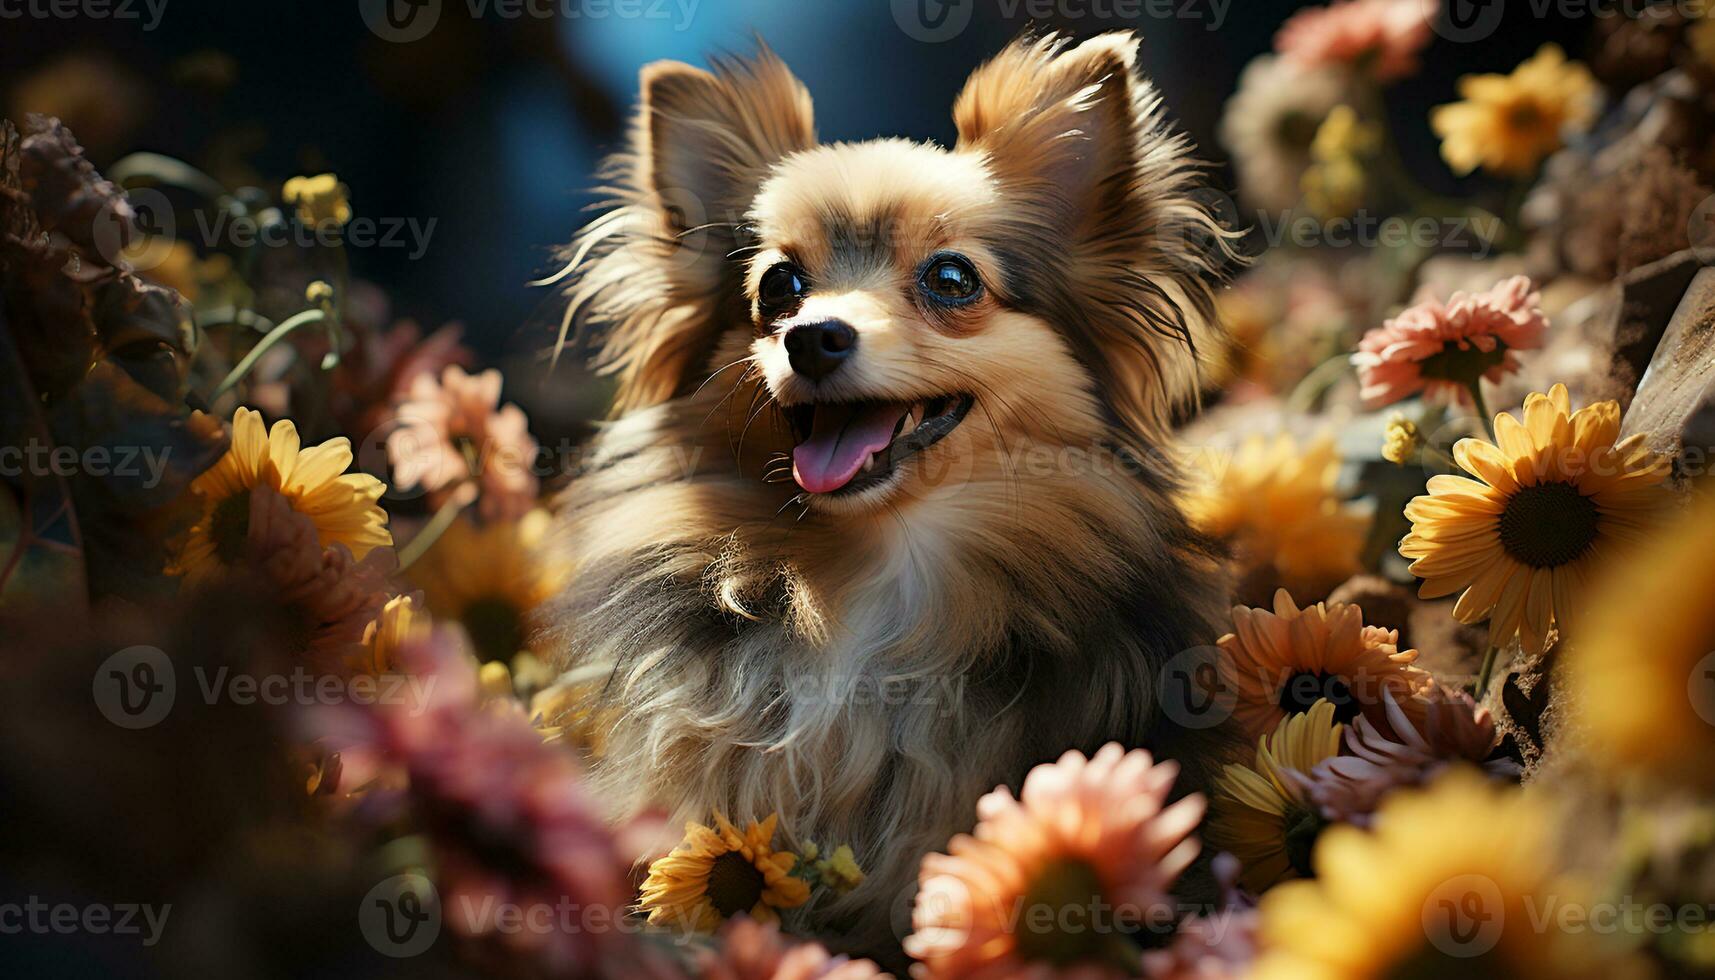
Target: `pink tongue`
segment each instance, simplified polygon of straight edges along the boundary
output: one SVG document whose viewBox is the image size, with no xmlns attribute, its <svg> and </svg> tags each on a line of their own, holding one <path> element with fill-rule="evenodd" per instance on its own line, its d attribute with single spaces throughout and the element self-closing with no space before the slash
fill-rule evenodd
<svg viewBox="0 0 1715 980">
<path fill-rule="evenodd" d="M 846 485 L 859 471 L 870 454 L 889 445 L 896 425 L 906 409 L 905 405 L 888 403 L 868 403 L 861 405 L 824 404 L 816 407 L 811 436 L 795 448 L 793 455 L 793 475 L 799 486 L 812 493 L 832 492 Z"/>
</svg>

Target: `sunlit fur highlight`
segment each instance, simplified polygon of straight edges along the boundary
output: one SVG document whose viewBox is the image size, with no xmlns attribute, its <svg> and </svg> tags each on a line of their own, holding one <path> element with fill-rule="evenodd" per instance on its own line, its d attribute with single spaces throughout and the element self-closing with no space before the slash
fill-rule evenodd
<svg viewBox="0 0 1715 980">
<path fill-rule="evenodd" d="M 870 878 L 847 899 L 813 903 L 801 923 L 867 952 L 896 957 L 921 855 L 970 825 L 977 796 L 1074 746 L 1090 752 L 1109 739 L 1186 757 L 1189 783 L 1214 761 L 1211 747 L 1162 721 L 1155 696 L 1164 662 L 1212 642 L 1223 596 L 1212 558 L 1174 506 L 1168 432 L 1195 389 L 1194 341 L 1208 330 L 1210 264 L 1222 258 L 1223 232 L 1197 203 L 1183 143 L 1165 129 L 1153 90 L 1134 74 L 1135 41 L 1113 34 L 1073 48 L 1054 38 L 1023 39 L 976 73 L 956 106 L 961 140 L 954 150 L 896 140 L 815 147 L 807 97 L 771 54 L 702 71 L 674 65 L 648 67 L 632 148 L 608 166 L 615 208 L 590 224 L 568 253 L 569 324 L 591 338 L 597 365 L 619 377 L 621 414 L 598 435 L 584 469 L 559 501 L 559 546 L 579 565 L 574 584 L 554 603 L 547 635 L 564 666 L 607 673 L 603 698 L 617 717 L 591 778 L 625 809 L 664 805 L 676 820 L 779 815 L 791 840 L 852 844 Z M 821 395 L 909 399 L 969 391 L 977 406 L 952 436 L 905 464 L 892 485 L 851 499 L 799 496 L 783 461 L 793 445 L 776 402 L 810 397 L 755 304 L 761 272 L 786 253 L 805 265 L 817 285 L 796 316 L 839 316 L 859 331 L 859 356 L 824 383 Z M 927 310 L 910 292 L 918 261 L 944 247 L 970 257 L 989 292 L 965 311 Z M 671 148 L 684 139 L 721 148 L 709 169 Z M 712 205 L 675 220 L 665 202 L 684 190 Z M 887 700 L 847 696 L 852 683 L 900 685 Z"/>
</svg>

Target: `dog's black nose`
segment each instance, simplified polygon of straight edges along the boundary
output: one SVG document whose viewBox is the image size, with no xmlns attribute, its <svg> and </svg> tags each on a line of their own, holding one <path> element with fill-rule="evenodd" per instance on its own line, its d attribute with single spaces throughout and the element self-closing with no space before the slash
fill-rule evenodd
<svg viewBox="0 0 1715 980">
<path fill-rule="evenodd" d="M 837 369 L 854 352 L 858 334 L 848 325 L 835 319 L 821 322 L 796 325 L 788 330 L 783 339 L 792 369 L 798 374 L 819 381 Z"/>
</svg>

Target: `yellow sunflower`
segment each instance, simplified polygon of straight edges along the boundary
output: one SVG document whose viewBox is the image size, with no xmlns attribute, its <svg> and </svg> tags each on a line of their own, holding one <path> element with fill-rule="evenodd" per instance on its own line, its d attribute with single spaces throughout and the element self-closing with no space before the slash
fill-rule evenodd
<svg viewBox="0 0 1715 980">
<path fill-rule="evenodd" d="M 267 431 L 259 413 L 242 407 L 233 415 L 231 448 L 215 465 L 192 481 L 191 488 L 204 505 L 201 519 L 192 527 L 169 571 L 196 582 L 222 572 L 248 556 L 251 490 L 264 485 L 284 496 L 293 511 L 312 521 L 321 547 L 343 543 L 360 562 L 373 548 L 390 546 L 393 540 L 386 526 L 387 516 L 377 502 L 387 488 L 379 480 L 364 473 L 345 474 L 353 459 L 348 439 L 341 436 L 305 450 L 292 421 L 279 420 Z"/>
<path fill-rule="evenodd" d="M 486 662 L 508 662 L 528 646 L 534 610 L 563 586 L 567 569 L 543 547 L 550 520 L 546 511 L 535 510 L 519 520 L 477 524 L 466 515 L 453 522 L 423 556 L 406 570 L 406 577 L 423 592 L 429 611 L 441 620 L 461 622 L 480 658 Z"/>
<path fill-rule="evenodd" d="M 797 859 L 793 853 L 772 849 L 778 815 L 771 815 L 760 824 L 753 822 L 742 832 L 718 813 L 713 828 L 688 822 L 684 839 L 670 854 L 653 862 L 641 890 L 640 905 L 651 925 L 702 933 L 713 932 L 723 920 L 742 913 L 764 922 L 779 922 L 778 910 L 802 906 L 809 898 L 809 884 L 791 873 Z"/>
<path fill-rule="evenodd" d="M 1715 528 L 1715 496 L 1703 496 L 1636 554 L 1606 572 L 1592 591 L 1593 603 L 1579 641 L 1570 646 L 1569 670 L 1588 753 L 1604 769 L 1623 776 L 1645 774 L 1670 784 L 1715 786 L 1715 613 L 1708 601 L 1715 593 L 1715 548 L 1711 547 L 1711 528 Z"/>
<path fill-rule="evenodd" d="M 1341 500 L 1336 488 L 1341 462 L 1332 438 L 1323 436 L 1302 449 L 1290 435 L 1283 434 L 1270 441 L 1257 436 L 1244 442 L 1231 455 L 1210 451 L 1200 452 L 1191 464 L 1205 476 L 1200 486 L 1188 493 L 1181 503 L 1196 528 L 1231 545 L 1246 574 L 1239 590 L 1240 597 L 1264 599 L 1280 586 L 1299 596 L 1321 597 L 1361 569 L 1359 559 L 1370 518 Z"/>
<path fill-rule="evenodd" d="M 1419 595 L 1429 600 L 1465 590 L 1454 607 L 1455 618 L 1468 624 L 1489 618 L 1491 646 L 1503 647 L 1518 633 L 1527 654 L 1543 651 L 1552 626 L 1564 635 L 1575 630 L 1581 614 L 1576 602 L 1597 562 L 1617 545 L 1642 538 L 1671 496 L 1662 486 L 1671 462 L 1644 449 L 1641 434 L 1617 443 L 1621 414 L 1616 401 L 1599 402 L 1572 414 L 1566 387 L 1557 384 L 1547 395 L 1533 393 L 1526 399 L 1522 422 L 1505 413 L 1495 416 L 1496 444 L 1477 438 L 1462 439 L 1454 448 L 1455 461 L 1477 479 L 1441 474 L 1428 481 L 1429 495 L 1417 497 L 1405 509 L 1413 528 L 1400 544 L 1400 554 L 1415 560 L 1410 571 L 1424 580 Z"/>
<path fill-rule="evenodd" d="M 1490 74 L 1463 76 L 1458 84 L 1463 101 L 1436 108 L 1430 117 L 1434 130 L 1442 139 L 1442 155 L 1451 168 L 1463 176 L 1481 167 L 1502 176 L 1528 176 L 1550 154 L 1561 147 L 1565 131 L 1585 129 L 1596 116 L 1598 87 L 1591 73 L 1578 62 L 1568 62 L 1559 46 L 1548 44 L 1508 75 Z"/>
<path fill-rule="evenodd" d="M 1242 864 L 1241 883 L 1246 889 L 1259 893 L 1280 881 L 1309 874 L 1311 849 L 1326 823 L 1307 797 L 1302 787 L 1284 771 L 1307 773 L 1323 760 L 1338 755 L 1344 727 L 1335 721 L 1333 703 L 1322 699 L 1307 712 L 1284 719 L 1272 734 L 1259 739 L 1255 762 L 1250 766 L 1228 764 L 1215 780 L 1210 819 L 1206 831 L 1210 844 L 1237 857 Z"/>
<path fill-rule="evenodd" d="M 1261 956 L 1252 975 L 1263 980 L 1354 980 L 1387 977 L 1500 977 L 1625 976 L 1624 963 L 1613 958 L 1589 928 L 1576 933 L 1557 929 L 1556 909 L 1589 909 L 1585 890 L 1555 872 L 1552 809 L 1529 792 L 1498 784 L 1468 768 L 1450 771 L 1423 790 L 1402 790 L 1382 804 L 1373 832 L 1345 825 L 1328 828 L 1314 847 L 1314 878 L 1284 883 L 1263 897 L 1260 907 Z"/>
</svg>

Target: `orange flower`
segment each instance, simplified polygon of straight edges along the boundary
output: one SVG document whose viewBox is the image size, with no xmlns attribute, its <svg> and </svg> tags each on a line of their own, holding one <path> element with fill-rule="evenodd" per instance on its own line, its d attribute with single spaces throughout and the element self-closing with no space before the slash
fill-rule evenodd
<svg viewBox="0 0 1715 980">
<path fill-rule="evenodd" d="M 1029 772 L 1018 800 L 1004 786 L 983 797 L 976 806 L 979 821 L 972 835 L 954 837 L 945 853 L 925 856 L 907 952 L 922 963 L 917 975 L 928 978 L 987 976 L 1073 976 L 1099 979 L 1134 976 L 1140 967 L 1139 950 L 1131 937 L 1143 929 L 1171 930 L 1173 918 L 1168 890 L 1201 847 L 1192 832 L 1204 813 L 1204 799 L 1196 794 L 1164 807 L 1179 768 L 1172 762 L 1156 764 L 1148 752 L 1108 744 L 1089 759 L 1074 750 Z"/>
<path fill-rule="evenodd" d="M 1318 603 L 1300 610 L 1285 589 L 1276 593 L 1273 611 L 1239 606 L 1233 609 L 1234 631 L 1217 640 L 1222 653 L 1218 668 L 1223 693 L 1234 697 L 1234 718 L 1249 739 L 1270 735 L 1286 717 L 1307 711 L 1321 698 L 1332 702 L 1338 721 L 1349 722 L 1362 712 L 1380 725 L 1387 721 L 1382 691 L 1390 691 L 1416 715 L 1423 705 L 1410 697 L 1431 685 L 1430 674 L 1414 666 L 1418 651 L 1397 649 L 1397 631 L 1364 625 L 1360 607 L 1344 603 Z"/>
</svg>

